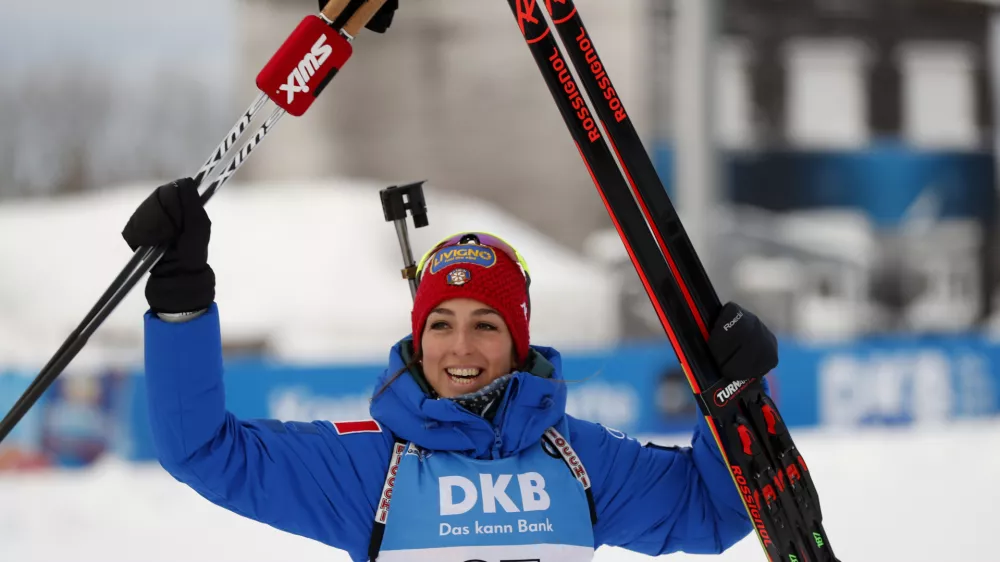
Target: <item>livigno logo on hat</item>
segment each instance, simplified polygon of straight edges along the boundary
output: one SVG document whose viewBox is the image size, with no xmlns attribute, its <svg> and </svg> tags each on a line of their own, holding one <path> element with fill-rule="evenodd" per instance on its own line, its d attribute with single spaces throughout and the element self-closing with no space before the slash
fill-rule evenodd
<svg viewBox="0 0 1000 562">
<path fill-rule="evenodd" d="M 443 248 L 434 254 L 430 261 L 429 272 L 434 274 L 451 265 L 460 263 L 477 265 L 485 268 L 492 267 L 496 262 L 497 258 L 493 249 L 485 246 L 465 245 L 459 245 Z"/>
</svg>

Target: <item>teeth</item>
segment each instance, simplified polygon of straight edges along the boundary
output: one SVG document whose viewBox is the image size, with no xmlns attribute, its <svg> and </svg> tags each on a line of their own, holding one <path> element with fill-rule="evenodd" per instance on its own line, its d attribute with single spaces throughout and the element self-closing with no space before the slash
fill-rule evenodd
<svg viewBox="0 0 1000 562">
<path fill-rule="evenodd" d="M 478 376 L 481 372 L 481 370 L 476 368 L 450 368 L 446 370 L 449 375 L 456 377 L 462 377 L 462 378 Z"/>
</svg>

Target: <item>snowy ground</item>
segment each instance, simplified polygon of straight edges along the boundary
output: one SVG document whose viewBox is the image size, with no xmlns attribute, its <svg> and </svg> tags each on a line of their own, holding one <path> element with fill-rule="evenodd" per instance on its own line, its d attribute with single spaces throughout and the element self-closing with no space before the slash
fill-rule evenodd
<svg viewBox="0 0 1000 562">
<path fill-rule="evenodd" d="M 797 431 L 796 435 L 820 489 L 829 536 L 842 562 L 933 562 L 1000 559 L 993 540 L 1000 524 L 1000 420 L 936 428 L 872 430 L 853 434 Z M 0 474 L 0 562 L 157 562 L 200 561 L 225 562 L 288 561 L 347 562 L 347 557 L 318 543 L 286 534 L 219 509 L 172 480 L 157 465 L 137 467 L 108 461 L 95 469 L 82 472 L 24 475 Z M 748 538 L 715 560 L 750 561 L 765 559 L 755 539 Z M 614 549 L 601 549 L 595 560 L 607 562 L 634 562 L 650 558 Z M 675 554 L 666 560 L 690 562 L 707 558 Z"/>
</svg>

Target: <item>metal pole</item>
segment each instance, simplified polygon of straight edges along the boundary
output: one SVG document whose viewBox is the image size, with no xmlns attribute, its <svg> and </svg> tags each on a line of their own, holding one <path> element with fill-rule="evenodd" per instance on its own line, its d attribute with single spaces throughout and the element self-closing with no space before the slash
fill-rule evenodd
<svg viewBox="0 0 1000 562">
<path fill-rule="evenodd" d="M 408 283 L 410 287 L 411 297 L 415 299 L 419 281 L 416 277 L 416 266 L 412 253 L 406 222 L 408 210 L 413 218 L 415 228 L 421 228 L 429 224 L 425 200 L 422 188 L 424 181 L 420 181 L 400 186 L 392 186 L 379 191 L 385 220 L 394 224 L 403 260 L 402 276 Z"/>
<path fill-rule="evenodd" d="M 989 103 L 992 110 L 992 121 L 990 128 L 993 132 L 993 137 L 988 141 L 994 156 L 995 167 L 1000 168 L 1000 132 L 996 126 L 1000 119 L 1000 65 L 1000 10 L 992 6 L 990 10 L 986 36 L 986 55 L 983 63 L 986 67 L 985 71 L 988 84 L 985 89 L 990 97 Z M 1000 229 L 998 218 L 1000 214 L 1000 186 L 995 183 L 992 198 L 993 209 L 984 225 L 984 236 L 982 252 L 983 260 L 981 265 L 983 273 L 982 300 L 979 319 L 980 323 L 985 323 L 995 312 L 994 296 L 997 277 L 997 257 L 998 243 L 997 234 Z"/>
<path fill-rule="evenodd" d="M 674 47 L 673 59 L 674 77 L 673 114 L 675 182 L 678 211 L 694 247 L 709 274 L 714 270 L 713 225 L 713 210 L 718 203 L 718 164 L 712 115 L 715 109 L 715 91 L 714 86 L 717 0 L 674 0 Z"/>
<path fill-rule="evenodd" d="M 415 265 L 414 259 L 412 254 L 408 231 L 405 218 L 398 220 L 393 220 L 403 259 L 404 271 L 407 271 Z M 408 277 L 407 280 L 410 287 L 411 297 L 415 299 L 417 288 L 417 280 L 413 277 Z"/>
</svg>

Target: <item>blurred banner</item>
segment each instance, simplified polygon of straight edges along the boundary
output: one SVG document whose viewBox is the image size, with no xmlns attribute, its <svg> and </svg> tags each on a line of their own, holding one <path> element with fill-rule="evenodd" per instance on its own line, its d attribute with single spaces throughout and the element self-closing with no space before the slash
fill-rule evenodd
<svg viewBox="0 0 1000 562">
<path fill-rule="evenodd" d="M 130 436 L 136 433 L 136 424 L 128 417 L 138 397 L 135 382 L 140 378 L 131 373 L 110 370 L 101 372 L 64 376 L 56 380 L 0 447 L 0 470 L 51 467 L 78 467 L 88 465 L 107 452 L 128 453 Z M 28 385 L 35 374 L 0 373 L 0 403 L 5 414 Z"/>
<path fill-rule="evenodd" d="M 975 336 L 912 338 L 879 337 L 835 346 L 812 346 L 782 339 L 780 364 L 771 377 L 772 392 L 789 426 L 850 428 L 935 423 L 1000 414 L 1000 344 Z M 0 469 L 84 466 L 105 452 L 133 460 L 153 460 L 154 453 L 148 429 L 144 379 L 140 374 L 106 373 L 61 379 L 23 421 L 0 452 Z M 569 413 L 635 434 L 665 434 L 691 431 L 697 411 L 688 386 L 669 347 L 660 345 L 625 346 L 605 353 L 573 354 L 564 357 L 564 372 L 570 388 Z M 255 361 L 230 361 L 226 367 L 227 406 L 239 417 L 291 420 L 347 420 L 368 418 L 368 401 L 381 367 L 374 365 L 314 367 L 290 367 Z M 0 403 L 5 411 L 31 380 L 23 374 L 0 375 Z"/>
<path fill-rule="evenodd" d="M 750 152 L 731 152 L 724 157 L 725 196 L 734 203 L 751 205 L 774 211 L 790 211 L 832 207 L 849 208 L 866 212 L 879 228 L 900 228 L 910 215 L 914 204 L 924 196 L 934 199 L 930 212 L 935 219 L 974 219 L 988 221 L 994 218 L 996 176 L 994 155 L 989 151 L 923 150 L 888 144 L 857 150 L 766 150 Z M 655 153 L 657 166 L 662 178 L 668 179 L 673 176 L 673 152 L 668 142 L 658 144 Z M 673 195 L 675 189 L 671 182 L 665 181 L 667 191 Z"/>
</svg>

